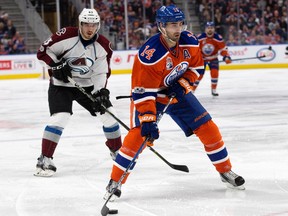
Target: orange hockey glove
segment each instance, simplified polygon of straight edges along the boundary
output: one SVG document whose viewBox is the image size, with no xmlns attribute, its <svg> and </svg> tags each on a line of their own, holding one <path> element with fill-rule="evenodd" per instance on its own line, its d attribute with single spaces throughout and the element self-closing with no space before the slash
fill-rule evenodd
<svg viewBox="0 0 288 216">
<path fill-rule="evenodd" d="M 228 64 L 232 63 L 232 60 L 230 56 L 224 56 L 223 58 L 223 62 L 224 60 L 226 64 Z"/>
</svg>

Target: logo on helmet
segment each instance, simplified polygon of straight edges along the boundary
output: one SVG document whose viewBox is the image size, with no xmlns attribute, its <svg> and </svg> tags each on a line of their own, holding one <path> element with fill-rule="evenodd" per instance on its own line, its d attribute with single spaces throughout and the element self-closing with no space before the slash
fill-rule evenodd
<svg viewBox="0 0 288 216">
<path fill-rule="evenodd" d="M 95 34 L 99 31 L 100 27 L 100 17 L 96 10 L 94 9 L 92 9 L 84 8 L 81 13 L 80 13 L 78 18 L 79 22 L 79 28 L 81 25 L 81 23 L 94 23 L 98 24 L 98 26 L 95 32 Z M 80 32 L 82 36 L 82 34 L 81 29 L 80 27 Z"/>
<path fill-rule="evenodd" d="M 205 28 L 210 27 L 215 27 L 215 26 L 214 22 L 210 21 L 211 22 L 207 22 L 205 25 Z"/>
<path fill-rule="evenodd" d="M 92 9 L 84 8 L 81 13 L 80 13 L 78 18 L 80 23 L 82 22 L 87 23 L 99 23 L 100 21 L 100 17 L 95 9 Z"/>
<path fill-rule="evenodd" d="M 156 21 L 161 23 L 174 22 L 184 21 L 185 20 L 185 16 L 183 12 L 178 8 L 174 5 L 170 5 L 168 6 L 163 6 L 157 10 L 156 15 Z"/>
</svg>

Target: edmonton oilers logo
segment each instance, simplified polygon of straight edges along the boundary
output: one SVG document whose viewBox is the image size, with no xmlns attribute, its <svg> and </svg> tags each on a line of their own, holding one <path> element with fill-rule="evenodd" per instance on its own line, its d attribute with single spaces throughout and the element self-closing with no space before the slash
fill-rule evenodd
<svg viewBox="0 0 288 216">
<path fill-rule="evenodd" d="M 267 48 L 263 48 L 259 50 L 256 54 L 256 55 L 259 59 L 260 61 L 267 62 L 272 61 L 276 56 L 276 52 L 272 49 Z M 261 57 L 261 56 L 266 56 L 262 58 Z"/>
<path fill-rule="evenodd" d="M 188 62 L 184 61 L 175 66 L 171 72 L 164 78 L 164 84 L 165 86 L 169 86 L 176 82 L 186 71 L 188 68 Z"/>
<path fill-rule="evenodd" d="M 206 55 L 212 55 L 210 54 L 214 52 L 213 51 L 215 50 L 215 48 L 213 44 L 205 44 L 202 49 L 203 53 Z"/>
</svg>

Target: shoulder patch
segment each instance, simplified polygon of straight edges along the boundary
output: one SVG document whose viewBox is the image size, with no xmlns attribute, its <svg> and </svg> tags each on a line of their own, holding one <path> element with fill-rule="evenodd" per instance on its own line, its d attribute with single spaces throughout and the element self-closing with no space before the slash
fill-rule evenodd
<svg viewBox="0 0 288 216">
<path fill-rule="evenodd" d="M 98 34 L 98 38 L 95 40 L 105 49 L 109 56 L 112 56 L 112 53 L 113 51 L 111 42 L 104 36 L 100 34 Z"/>
<path fill-rule="evenodd" d="M 144 50 L 139 53 L 140 56 L 146 58 L 148 61 L 152 59 L 150 58 L 152 58 L 154 53 L 156 50 L 156 49 L 147 44 L 148 45 L 144 46 Z"/>
<path fill-rule="evenodd" d="M 54 34 L 53 33 L 52 37 L 49 39 L 54 42 L 53 43 L 63 40 L 74 37 L 78 37 L 78 28 L 74 27 L 67 27 L 63 28 L 59 30 Z"/>
<path fill-rule="evenodd" d="M 105 43 L 105 44 L 109 44 L 110 42 L 106 37 L 100 34 L 98 34 L 98 38 L 96 39 L 100 44 Z"/>
<path fill-rule="evenodd" d="M 216 33 L 214 35 L 214 39 L 219 40 L 217 41 L 222 41 L 223 40 L 222 36 Z"/>
<path fill-rule="evenodd" d="M 197 39 L 196 35 L 191 32 L 187 31 L 183 31 L 181 34 L 181 36 L 179 42 L 180 45 L 198 45 L 199 41 L 198 43 L 198 37 Z"/>
<path fill-rule="evenodd" d="M 142 63 L 147 64 L 153 64 L 163 57 L 168 51 L 166 49 L 162 44 L 160 41 L 160 33 L 153 36 L 145 42 L 145 44 L 140 48 L 138 53 L 139 59 Z"/>
<path fill-rule="evenodd" d="M 197 36 L 198 40 L 199 40 L 203 39 L 207 37 L 206 34 L 207 33 L 202 33 L 198 35 Z"/>
</svg>

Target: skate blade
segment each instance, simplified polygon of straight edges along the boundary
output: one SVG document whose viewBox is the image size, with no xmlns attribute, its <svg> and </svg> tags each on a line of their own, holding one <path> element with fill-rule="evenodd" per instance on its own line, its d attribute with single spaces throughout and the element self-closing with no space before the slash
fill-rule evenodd
<svg viewBox="0 0 288 216">
<path fill-rule="evenodd" d="M 50 177 L 54 175 L 56 173 L 52 170 L 42 170 L 41 168 L 37 168 L 35 174 L 34 172 L 34 176 L 41 177 Z"/>
<path fill-rule="evenodd" d="M 112 195 L 112 196 L 109 201 L 110 202 L 114 202 L 116 200 L 117 196 L 116 195 Z M 107 200 L 109 198 L 110 194 L 111 193 L 107 192 L 106 193 L 103 198 L 105 200 Z"/>
<path fill-rule="evenodd" d="M 239 190 L 245 190 L 245 186 L 244 185 L 236 186 L 232 185 L 229 183 L 225 182 L 226 187 L 230 189 Z"/>
</svg>

